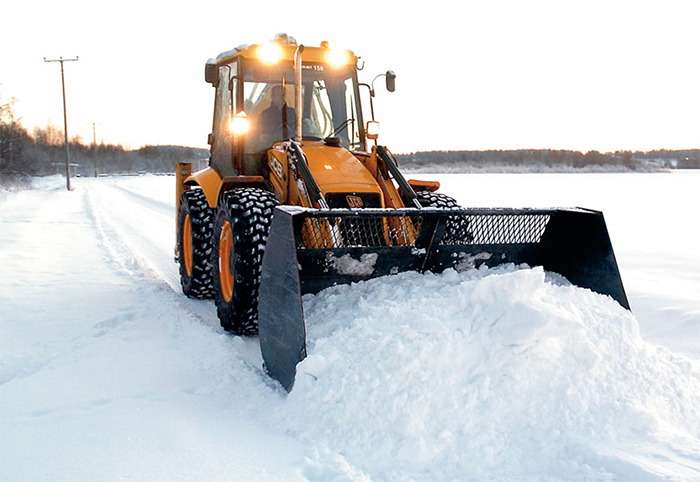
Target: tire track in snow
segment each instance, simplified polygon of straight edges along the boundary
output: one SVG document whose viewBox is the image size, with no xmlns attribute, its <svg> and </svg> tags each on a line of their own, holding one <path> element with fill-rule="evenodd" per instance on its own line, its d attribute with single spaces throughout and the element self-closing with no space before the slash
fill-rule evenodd
<svg viewBox="0 0 700 482">
<path fill-rule="evenodd" d="M 124 186 L 115 183 L 112 187 L 117 189 L 136 200 L 144 207 L 172 218 L 174 214 L 174 204 L 166 203 L 144 195 Z"/>
<path fill-rule="evenodd" d="M 124 208 L 117 208 L 121 203 L 120 197 L 115 195 L 111 187 L 103 184 L 99 191 L 89 185 L 86 190 L 86 211 L 97 231 L 102 244 L 107 250 L 112 260 L 116 262 L 119 267 L 130 275 L 143 275 L 148 272 L 172 286 L 173 275 L 165 269 L 162 262 L 154 263 L 151 255 L 155 254 L 159 258 L 164 257 L 161 251 L 152 248 L 153 244 L 147 233 L 140 230 L 128 220 L 128 213 L 124 213 Z"/>
<path fill-rule="evenodd" d="M 167 204 L 135 193 L 129 189 L 113 184 L 96 182 L 89 184 L 86 189 L 86 210 L 94 225 L 102 244 L 119 268 L 130 276 L 137 276 L 152 284 L 160 285 L 171 294 L 163 303 L 172 304 L 174 297 L 176 303 L 203 324 L 221 334 L 226 333 L 220 326 L 213 301 L 191 299 L 182 294 L 179 277 L 179 268 L 173 257 L 175 223 L 174 218 L 174 210 L 165 212 Z M 262 358 L 257 337 L 236 337 L 236 352 L 248 364 L 262 372 Z"/>
<path fill-rule="evenodd" d="M 86 214 L 94 226 L 102 245 L 118 268 L 129 276 L 141 278 L 148 283 L 161 289 L 164 295 L 163 305 L 176 304 L 179 310 L 184 311 L 219 335 L 230 337 L 235 354 L 268 385 L 271 383 L 261 368 L 263 362 L 257 337 L 234 337 L 223 330 L 216 315 L 216 309 L 212 300 L 200 300 L 187 298 L 181 291 L 178 266 L 173 257 L 175 223 L 174 218 L 174 208 L 167 209 L 167 204 L 118 185 L 119 179 L 108 178 L 111 182 L 92 182 L 85 185 Z"/>
<path fill-rule="evenodd" d="M 164 290 L 180 294 L 179 271 L 168 248 L 172 249 L 173 243 L 168 247 L 167 236 L 163 236 L 163 230 L 168 228 L 174 232 L 174 220 L 159 209 L 147 209 L 150 205 L 145 197 L 137 197 L 138 202 L 129 199 L 125 191 L 105 183 L 92 183 L 86 186 L 86 211 L 109 257 L 121 271 L 132 277 L 138 277 L 154 285 L 161 285 Z M 185 299 L 183 294 L 182 306 L 203 323 L 218 330 L 214 307 L 210 301 Z"/>
</svg>

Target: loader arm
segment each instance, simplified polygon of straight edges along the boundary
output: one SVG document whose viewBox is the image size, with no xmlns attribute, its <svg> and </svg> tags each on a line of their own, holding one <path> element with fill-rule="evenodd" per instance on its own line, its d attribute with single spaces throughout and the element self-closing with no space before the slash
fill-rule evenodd
<svg viewBox="0 0 700 482">
<path fill-rule="evenodd" d="M 379 170 L 384 176 L 392 178 L 398 185 L 400 190 L 400 196 L 405 207 L 415 207 L 419 209 L 422 207 L 417 198 L 415 191 L 401 173 L 393 156 L 385 146 L 376 146 L 375 150 L 380 162 L 380 166 Z"/>
</svg>

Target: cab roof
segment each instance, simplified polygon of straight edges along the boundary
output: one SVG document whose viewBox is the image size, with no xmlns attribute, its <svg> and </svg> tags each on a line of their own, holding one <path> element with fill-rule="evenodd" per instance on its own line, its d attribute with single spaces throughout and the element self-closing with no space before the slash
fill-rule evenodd
<svg viewBox="0 0 700 482">
<path fill-rule="evenodd" d="M 222 65 L 228 64 L 239 58 L 243 58 L 271 63 L 282 61 L 293 61 L 296 50 L 299 46 L 294 38 L 286 34 L 278 34 L 273 40 L 266 44 L 244 44 L 230 50 L 220 53 L 215 59 L 211 59 L 206 63 Z M 316 47 L 303 45 L 303 62 L 320 63 L 332 62 L 332 56 L 343 59 L 345 64 L 356 64 L 357 58 L 352 51 L 344 49 L 331 49 L 327 41 L 323 41 L 320 46 Z M 269 54 L 274 49 L 277 56 L 273 62 L 269 62 L 265 56 Z"/>
</svg>

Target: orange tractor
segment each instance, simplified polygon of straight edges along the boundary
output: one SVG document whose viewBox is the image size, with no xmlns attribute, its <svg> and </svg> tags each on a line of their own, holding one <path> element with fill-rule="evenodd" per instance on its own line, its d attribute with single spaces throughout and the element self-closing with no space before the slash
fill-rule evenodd
<svg viewBox="0 0 700 482">
<path fill-rule="evenodd" d="M 258 335 L 267 372 L 289 390 L 293 387 L 296 364 L 304 358 L 307 347 L 301 295 L 318 292 L 334 284 L 355 282 L 410 270 L 435 272 L 506 263 L 540 265 L 567 278 L 572 283 L 608 295 L 628 306 L 602 213 L 584 209 L 463 209 L 450 197 L 438 192 L 439 183 L 404 179 L 390 150 L 377 144 L 378 124 L 373 117 L 374 86 L 358 82 L 358 59 L 352 51 L 331 49 L 326 41 L 318 47 L 301 46 L 290 36 L 281 35 L 269 43 L 238 47 L 206 62 L 205 78 L 215 89 L 213 130 L 210 135 L 211 155 L 208 167 L 192 174 L 190 164 L 177 165 L 177 252 L 183 292 L 193 298 L 214 298 L 222 328 L 239 335 Z M 388 91 L 394 91 L 395 75 L 390 70 L 384 75 Z M 371 116 L 366 120 L 360 99 L 368 96 Z"/>
</svg>

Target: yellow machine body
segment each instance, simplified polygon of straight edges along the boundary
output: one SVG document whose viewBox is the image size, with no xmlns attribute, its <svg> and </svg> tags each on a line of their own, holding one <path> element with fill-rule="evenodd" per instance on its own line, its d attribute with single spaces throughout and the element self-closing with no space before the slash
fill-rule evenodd
<svg viewBox="0 0 700 482">
<path fill-rule="evenodd" d="M 258 334 L 267 372 L 288 390 L 293 387 L 296 365 L 306 354 L 302 294 L 315 293 L 339 283 L 351 283 L 407 271 L 436 272 L 510 263 L 541 266 L 568 279 L 571 283 L 614 297 L 623 307 L 628 304 L 602 213 L 581 208 L 540 210 L 516 209 L 461 209 L 454 199 L 437 192 L 438 182 L 405 179 L 389 149 L 377 144 L 378 124 L 374 119 L 374 86 L 358 82 L 358 59 L 352 51 L 331 49 L 326 41 L 318 47 L 302 46 L 289 36 L 281 35 L 268 44 L 245 45 L 220 54 L 205 64 L 205 80 L 215 88 L 209 166 L 193 174 L 189 165 L 177 164 L 176 255 L 184 294 L 197 298 L 214 297 L 222 327 L 238 335 Z M 365 124 L 361 88 L 371 107 L 371 120 Z M 395 75 L 387 70 L 386 89 L 393 92 Z"/>
</svg>

